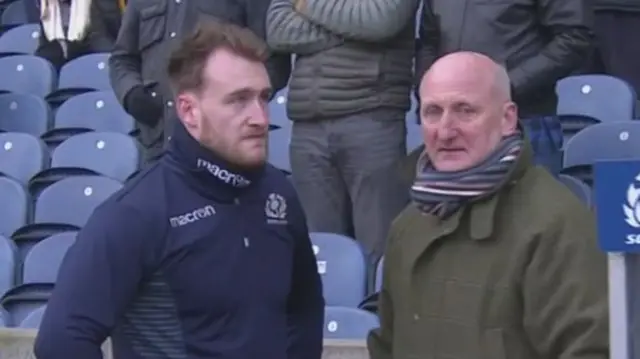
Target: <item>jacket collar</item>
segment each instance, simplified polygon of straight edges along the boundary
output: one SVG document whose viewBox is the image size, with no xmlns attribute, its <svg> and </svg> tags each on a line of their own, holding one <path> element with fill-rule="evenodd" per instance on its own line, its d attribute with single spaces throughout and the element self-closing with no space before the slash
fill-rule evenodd
<svg viewBox="0 0 640 359">
<path fill-rule="evenodd" d="M 523 148 L 518 159 L 497 190 L 484 197 L 478 198 L 467 205 L 467 209 L 469 213 L 469 225 L 470 237 L 475 240 L 483 240 L 491 237 L 494 231 L 495 217 L 500 197 L 508 188 L 514 186 L 524 175 L 528 169 L 532 166 L 533 160 L 533 155 L 531 145 L 525 137 Z M 464 209 L 458 212 L 464 212 Z"/>
<path fill-rule="evenodd" d="M 264 171 L 264 167 L 249 170 L 240 168 L 232 164 L 210 150 L 204 147 L 189 134 L 181 123 L 177 121 L 169 144 L 166 159 L 176 168 L 187 177 L 189 183 L 193 185 L 202 195 L 210 195 L 220 200 L 233 199 L 246 189 L 259 180 Z"/>
</svg>

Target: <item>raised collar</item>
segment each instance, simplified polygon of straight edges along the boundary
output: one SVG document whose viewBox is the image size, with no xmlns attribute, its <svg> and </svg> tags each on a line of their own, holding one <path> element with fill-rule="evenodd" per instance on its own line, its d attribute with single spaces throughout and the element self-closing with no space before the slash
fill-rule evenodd
<svg viewBox="0 0 640 359">
<path fill-rule="evenodd" d="M 259 180 L 264 171 L 264 167 L 249 170 L 240 168 L 223 159 L 212 151 L 204 147 L 189 134 L 181 123 L 177 122 L 172 135 L 165 158 L 189 178 L 191 183 L 204 195 L 210 195 L 222 200 L 227 199 L 231 200 L 241 194 L 242 191 L 250 187 Z"/>
</svg>

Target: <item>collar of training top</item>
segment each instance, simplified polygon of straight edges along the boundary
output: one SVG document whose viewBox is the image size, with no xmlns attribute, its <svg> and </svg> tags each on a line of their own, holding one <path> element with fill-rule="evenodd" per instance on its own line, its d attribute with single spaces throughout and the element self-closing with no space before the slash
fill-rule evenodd
<svg viewBox="0 0 640 359">
<path fill-rule="evenodd" d="M 180 166 L 196 177 L 210 184 L 216 182 L 225 186 L 240 189 L 247 187 L 262 173 L 262 170 L 239 170 L 209 150 L 204 147 L 191 136 L 186 130 L 182 124 L 178 122 L 175 127 L 169 146 L 169 151 L 178 161 Z"/>
</svg>

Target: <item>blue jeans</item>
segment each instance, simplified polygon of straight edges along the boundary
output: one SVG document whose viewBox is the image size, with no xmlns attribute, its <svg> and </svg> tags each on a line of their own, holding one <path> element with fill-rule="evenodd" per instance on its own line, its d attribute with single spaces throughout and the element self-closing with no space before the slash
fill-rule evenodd
<svg viewBox="0 0 640 359">
<path fill-rule="evenodd" d="M 527 138 L 530 142 L 534 153 L 534 163 L 546 167 L 552 174 L 557 175 L 562 168 L 562 157 L 563 135 L 561 125 L 557 116 L 543 116 L 524 119 L 521 122 L 524 128 L 525 134 Z"/>
</svg>

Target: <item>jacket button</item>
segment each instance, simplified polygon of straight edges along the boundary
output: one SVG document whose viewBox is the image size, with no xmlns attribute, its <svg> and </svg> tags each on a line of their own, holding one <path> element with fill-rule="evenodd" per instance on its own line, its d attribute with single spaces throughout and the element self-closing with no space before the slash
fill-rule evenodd
<svg viewBox="0 0 640 359">
<path fill-rule="evenodd" d="M 413 317 L 414 321 L 418 321 L 420 318 L 421 317 L 417 314 L 413 314 L 415 315 Z"/>
</svg>

